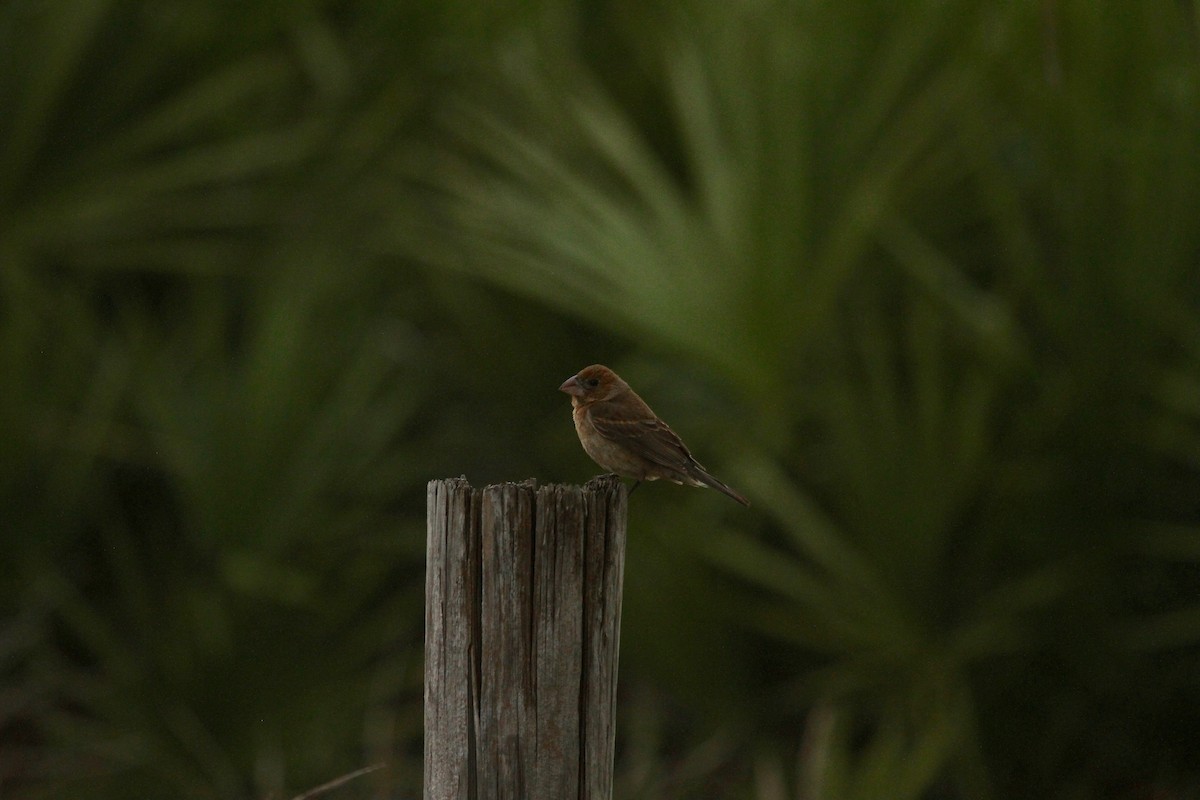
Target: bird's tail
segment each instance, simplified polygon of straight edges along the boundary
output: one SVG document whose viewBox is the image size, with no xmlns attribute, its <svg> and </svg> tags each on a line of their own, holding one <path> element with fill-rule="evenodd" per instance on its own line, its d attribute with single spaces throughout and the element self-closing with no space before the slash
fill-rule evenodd
<svg viewBox="0 0 1200 800">
<path fill-rule="evenodd" d="M 692 477 L 699 483 L 714 489 L 724 494 L 744 506 L 749 507 L 751 503 L 744 496 L 703 469 L 696 466 L 692 468 Z"/>
</svg>

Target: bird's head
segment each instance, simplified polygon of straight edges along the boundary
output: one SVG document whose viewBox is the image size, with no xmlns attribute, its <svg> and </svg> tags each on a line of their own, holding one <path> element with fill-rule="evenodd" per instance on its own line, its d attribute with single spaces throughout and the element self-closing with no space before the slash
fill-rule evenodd
<svg viewBox="0 0 1200 800">
<path fill-rule="evenodd" d="M 585 368 L 562 384 L 560 390 L 572 396 L 573 404 L 581 405 L 610 399 L 628 386 L 616 373 L 606 367 L 598 364 Z"/>
</svg>

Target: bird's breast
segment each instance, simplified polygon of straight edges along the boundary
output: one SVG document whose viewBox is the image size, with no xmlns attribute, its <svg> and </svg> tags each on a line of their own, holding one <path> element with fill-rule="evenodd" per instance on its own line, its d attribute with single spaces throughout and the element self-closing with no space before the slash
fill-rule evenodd
<svg viewBox="0 0 1200 800">
<path fill-rule="evenodd" d="M 592 459 L 603 468 L 622 476 L 640 480 L 654 477 L 647 476 L 646 462 L 619 443 L 609 439 L 599 432 L 591 421 L 589 409 L 584 405 L 574 408 L 573 417 L 577 433 L 583 448 Z"/>
</svg>

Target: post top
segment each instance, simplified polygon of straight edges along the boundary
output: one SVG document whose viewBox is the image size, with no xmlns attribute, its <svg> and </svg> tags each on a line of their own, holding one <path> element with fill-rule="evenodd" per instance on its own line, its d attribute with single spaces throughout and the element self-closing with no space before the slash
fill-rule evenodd
<svg viewBox="0 0 1200 800">
<path fill-rule="evenodd" d="M 540 485 L 536 479 L 530 478 L 523 481 L 512 481 L 485 485 L 481 490 L 504 490 L 509 489 L 526 490 L 537 493 L 576 489 L 586 493 L 610 493 L 625 488 L 620 478 L 612 474 L 605 474 L 594 477 L 581 486 L 570 484 L 553 483 Z M 428 488 L 433 490 L 439 487 L 460 491 L 475 488 L 465 475 L 454 478 L 434 479 L 429 481 Z"/>
</svg>

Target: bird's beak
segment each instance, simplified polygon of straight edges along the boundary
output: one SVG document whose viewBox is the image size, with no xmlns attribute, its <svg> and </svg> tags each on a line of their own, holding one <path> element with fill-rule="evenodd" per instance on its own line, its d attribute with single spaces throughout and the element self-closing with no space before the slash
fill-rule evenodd
<svg viewBox="0 0 1200 800">
<path fill-rule="evenodd" d="M 573 396 L 581 396 L 585 393 L 580 383 L 577 376 L 572 376 L 559 387 L 559 390 Z"/>
</svg>

